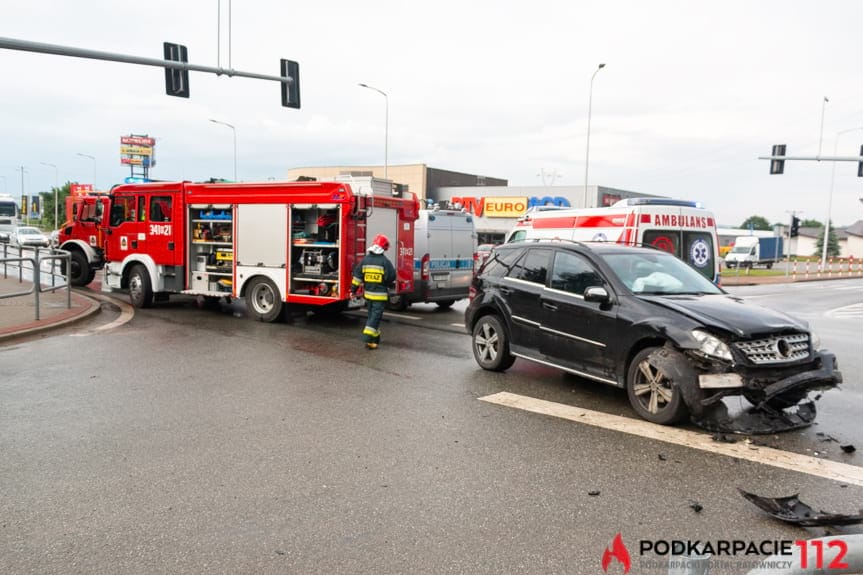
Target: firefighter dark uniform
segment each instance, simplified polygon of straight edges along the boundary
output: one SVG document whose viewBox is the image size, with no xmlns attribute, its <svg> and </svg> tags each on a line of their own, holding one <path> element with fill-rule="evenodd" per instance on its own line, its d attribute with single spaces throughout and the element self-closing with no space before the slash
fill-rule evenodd
<svg viewBox="0 0 863 575">
<path fill-rule="evenodd" d="M 388 288 L 392 287 L 396 279 L 396 272 L 391 262 L 383 253 L 389 249 L 389 239 L 380 233 L 374 239 L 365 256 L 353 271 L 351 293 L 355 294 L 361 285 L 363 289 L 363 293 L 368 311 L 367 321 L 363 330 L 363 340 L 369 349 L 376 349 L 380 341 L 380 334 L 379 325 L 389 297 Z"/>
</svg>

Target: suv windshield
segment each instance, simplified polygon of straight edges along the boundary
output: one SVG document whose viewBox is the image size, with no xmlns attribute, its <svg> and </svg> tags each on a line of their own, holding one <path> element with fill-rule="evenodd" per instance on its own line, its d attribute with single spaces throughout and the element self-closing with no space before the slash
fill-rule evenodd
<svg viewBox="0 0 863 575">
<path fill-rule="evenodd" d="M 625 285 L 635 294 L 664 294 L 671 295 L 694 294 L 719 294 L 723 293 L 718 287 L 683 261 L 671 255 L 659 252 L 651 253 L 635 252 L 631 253 L 607 253 L 602 257 Z"/>
</svg>

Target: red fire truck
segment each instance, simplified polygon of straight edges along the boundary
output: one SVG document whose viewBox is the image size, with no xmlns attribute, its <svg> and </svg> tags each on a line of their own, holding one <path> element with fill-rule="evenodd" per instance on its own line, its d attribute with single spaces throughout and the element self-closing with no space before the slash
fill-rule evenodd
<svg viewBox="0 0 863 575">
<path fill-rule="evenodd" d="M 394 195 L 392 182 L 370 178 L 350 178 L 328 182 L 200 183 L 180 182 L 119 185 L 112 190 L 105 229 L 106 258 L 103 290 L 128 289 L 133 306 L 145 308 L 174 294 L 192 294 L 209 300 L 244 297 L 250 314 L 267 323 L 279 319 L 287 305 L 335 312 L 362 305 L 362 301 L 351 298 L 350 289 L 352 268 L 366 254 L 367 244 L 377 233 L 387 234 L 393 246 L 387 254 L 397 270 L 396 293 L 413 290 L 413 224 L 418 216 L 419 202 L 410 191 Z"/>
<path fill-rule="evenodd" d="M 70 195 L 66 197 L 66 208 L 67 220 L 59 228 L 57 247 L 70 252 L 71 264 L 70 279 L 73 286 L 84 286 L 92 282 L 98 269 L 104 266 L 104 238 L 102 218 L 108 211 L 110 201 L 107 193 L 90 193 Z"/>
</svg>

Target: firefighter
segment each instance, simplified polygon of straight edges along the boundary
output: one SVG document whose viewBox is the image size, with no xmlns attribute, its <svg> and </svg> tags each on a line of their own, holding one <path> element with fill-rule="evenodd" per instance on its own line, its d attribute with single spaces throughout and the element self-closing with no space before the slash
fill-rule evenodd
<svg viewBox="0 0 863 575">
<path fill-rule="evenodd" d="M 384 234 L 378 234 L 373 240 L 366 255 L 353 271 L 351 290 L 351 294 L 355 296 L 361 285 L 368 310 L 368 318 L 363 330 L 363 339 L 368 349 L 376 349 L 380 341 L 380 334 L 379 325 L 388 300 L 388 288 L 392 287 L 396 279 L 396 273 L 392 264 L 384 254 L 389 248 L 389 240 Z"/>
</svg>

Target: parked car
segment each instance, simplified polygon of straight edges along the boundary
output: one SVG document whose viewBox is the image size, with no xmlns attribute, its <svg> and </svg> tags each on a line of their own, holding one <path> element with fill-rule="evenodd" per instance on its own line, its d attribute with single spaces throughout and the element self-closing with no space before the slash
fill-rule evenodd
<svg viewBox="0 0 863 575">
<path fill-rule="evenodd" d="M 728 423 L 719 405 L 723 396 L 742 395 L 754 405 L 749 414 L 753 432 L 769 432 L 807 425 L 814 419 L 815 410 L 799 409 L 811 390 L 831 388 L 843 381 L 834 355 L 823 349 L 805 322 L 730 295 L 680 259 L 660 250 L 606 243 L 588 244 L 556 241 L 518 242 L 496 247 L 473 281 L 471 300 L 465 312 L 465 327 L 472 336 L 473 355 L 482 369 L 504 372 L 518 357 L 626 389 L 633 409 L 644 419 L 658 424 L 673 424 L 690 416 L 707 427 L 720 427 Z M 786 415 L 785 409 L 797 405 L 800 415 Z M 762 423 L 771 425 L 770 430 L 753 429 Z M 751 417 L 754 412 L 761 418 L 757 423 Z"/>
<path fill-rule="evenodd" d="M 10 236 L 10 244 L 15 246 L 24 247 L 34 246 L 45 247 L 50 247 L 50 238 L 36 227 L 28 226 L 19 226 L 14 229 Z"/>
</svg>

